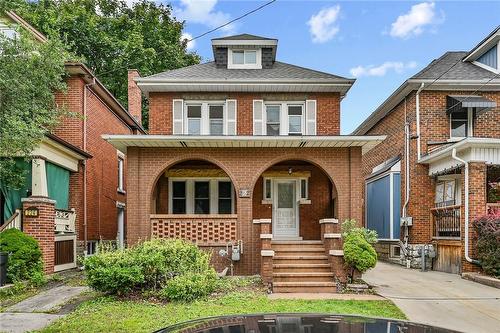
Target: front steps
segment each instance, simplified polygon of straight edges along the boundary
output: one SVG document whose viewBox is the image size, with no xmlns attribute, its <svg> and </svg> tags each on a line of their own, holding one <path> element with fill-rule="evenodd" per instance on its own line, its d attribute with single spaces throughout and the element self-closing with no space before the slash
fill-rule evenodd
<svg viewBox="0 0 500 333">
<path fill-rule="evenodd" d="M 325 249 L 322 241 L 272 241 L 271 245 L 274 255 L 272 262 L 273 272 L 272 276 L 274 293 L 295 293 L 299 292 L 320 293 L 331 293 L 336 292 L 336 285 L 328 256 L 325 253 Z"/>
</svg>

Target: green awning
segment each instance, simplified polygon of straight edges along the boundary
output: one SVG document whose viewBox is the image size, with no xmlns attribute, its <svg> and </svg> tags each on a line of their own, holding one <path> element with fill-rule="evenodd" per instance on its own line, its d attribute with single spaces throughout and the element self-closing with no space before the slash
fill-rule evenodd
<svg viewBox="0 0 500 333">
<path fill-rule="evenodd" d="M 16 159 L 16 166 L 17 172 L 25 172 L 25 178 L 24 185 L 20 188 L 16 189 L 8 187 L 0 181 L 0 191 L 3 197 L 3 216 L 0 216 L 2 218 L 2 222 L 5 221 L 13 215 L 16 209 L 21 209 L 22 207 L 21 199 L 26 197 L 30 195 L 31 191 L 32 176 L 31 175 L 31 162 L 27 162 L 21 159 Z"/>
<path fill-rule="evenodd" d="M 63 209 L 67 210 L 69 202 L 69 179 L 70 173 L 68 170 L 56 165 L 46 161 L 46 170 L 47 180 L 48 194 L 49 198 L 56 201 L 55 206 L 56 209 Z"/>
</svg>

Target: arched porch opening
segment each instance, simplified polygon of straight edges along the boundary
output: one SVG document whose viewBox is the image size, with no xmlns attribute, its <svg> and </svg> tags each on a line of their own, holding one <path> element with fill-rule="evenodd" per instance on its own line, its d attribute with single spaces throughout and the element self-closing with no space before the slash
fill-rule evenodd
<svg viewBox="0 0 500 333">
<path fill-rule="evenodd" d="M 321 240 L 321 227 L 319 220 L 327 218 L 336 218 L 338 213 L 338 195 L 337 190 L 329 175 L 320 167 L 308 161 L 295 159 L 278 162 L 267 168 L 258 178 L 253 190 L 253 203 L 252 207 L 253 219 L 271 219 L 272 224 L 271 228 L 273 239 L 295 240 Z"/>
</svg>

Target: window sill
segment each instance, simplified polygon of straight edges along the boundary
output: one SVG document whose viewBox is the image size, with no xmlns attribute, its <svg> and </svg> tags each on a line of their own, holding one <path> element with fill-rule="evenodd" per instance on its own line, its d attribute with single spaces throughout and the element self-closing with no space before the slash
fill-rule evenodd
<svg viewBox="0 0 500 333">
<path fill-rule="evenodd" d="M 307 205 L 311 204 L 311 200 L 309 199 L 300 199 L 299 202 L 299 204 L 303 205 Z"/>
<path fill-rule="evenodd" d="M 261 201 L 261 204 L 266 205 L 272 205 L 272 203 L 273 203 L 271 199 L 265 199 Z"/>
</svg>

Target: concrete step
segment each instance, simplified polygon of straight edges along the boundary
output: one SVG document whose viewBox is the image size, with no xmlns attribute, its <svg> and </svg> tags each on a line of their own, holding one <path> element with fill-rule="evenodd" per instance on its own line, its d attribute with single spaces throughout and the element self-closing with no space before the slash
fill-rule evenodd
<svg viewBox="0 0 500 333">
<path fill-rule="evenodd" d="M 336 284 L 333 282 L 273 282 L 273 293 L 294 293 L 298 292 L 307 293 L 319 293 L 336 292 Z"/>
<path fill-rule="evenodd" d="M 333 282 L 333 278 L 334 276 L 332 272 L 299 272 L 301 273 L 294 272 L 290 273 L 289 272 L 285 273 L 273 273 L 273 281 L 276 282 Z"/>
<path fill-rule="evenodd" d="M 290 264 L 278 264 L 273 264 L 273 272 L 279 273 L 284 272 L 282 273 L 291 272 L 301 273 L 314 272 L 331 272 L 331 266 L 329 263 L 313 264 L 308 263 L 304 264 L 298 264 L 294 263 Z"/>
<path fill-rule="evenodd" d="M 320 240 L 272 240 L 271 243 L 273 245 L 323 245 L 323 242 Z"/>
<path fill-rule="evenodd" d="M 328 256 L 324 255 L 275 255 L 273 258 L 273 264 L 324 264 L 328 263 Z"/>
<path fill-rule="evenodd" d="M 303 253 L 308 252 L 319 253 L 321 254 L 325 252 L 324 248 L 323 246 L 315 248 L 313 247 L 298 247 L 300 248 L 294 247 L 283 247 L 279 248 L 275 247 L 271 248 L 277 253 L 286 252 L 294 252 Z"/>
</svg>

